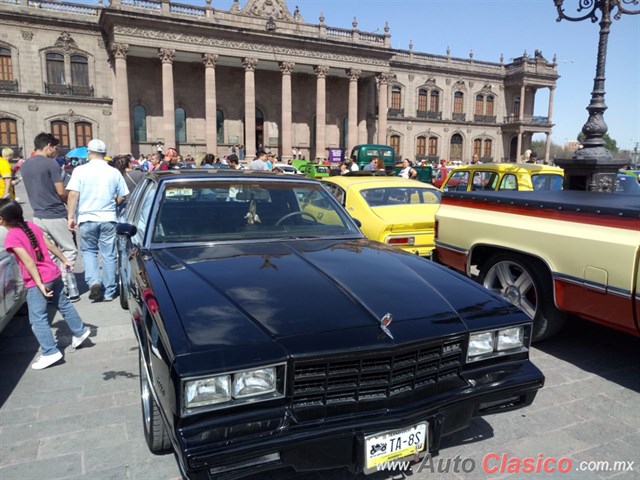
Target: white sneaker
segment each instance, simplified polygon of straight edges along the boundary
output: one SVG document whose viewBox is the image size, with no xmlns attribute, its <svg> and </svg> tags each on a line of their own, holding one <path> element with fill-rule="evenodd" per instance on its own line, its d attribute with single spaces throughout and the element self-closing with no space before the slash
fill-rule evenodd
<svg viewBox="0 0 640 480">
<path fill-rule="evenodd" d="M 90 329 L 87 328 L 85 332 L 81 335 L 76 337 L 77 336 L 73 336 L 71 346 L 74 349 L 79 347 L 90 335 Z"/>
<path fill-rule="evenodd" d="M 31 366 L 32 369 L 39 370 L 46 368 L 54 364 L 63 358 L 63 354 L 59 351 L 55 353 L 50 355 L 43 355 L 39 356 L 36 360 Z"/>
</svg>

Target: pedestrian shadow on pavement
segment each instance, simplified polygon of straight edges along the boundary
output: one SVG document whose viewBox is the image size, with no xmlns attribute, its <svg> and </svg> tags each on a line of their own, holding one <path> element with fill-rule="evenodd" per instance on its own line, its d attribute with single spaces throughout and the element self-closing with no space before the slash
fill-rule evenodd
<svg viewBox="0 0 640 480">
<path fill-rule="evenodd" d="M 546 341 L 535 343 L 534 347 L 540 351 L 569 363 L 583 370 L 636 392 L 640 392 L 640 338 L 611 329 L 577 317 L 570 317 L 568 323 L 558 334 Z"/>
</svg>

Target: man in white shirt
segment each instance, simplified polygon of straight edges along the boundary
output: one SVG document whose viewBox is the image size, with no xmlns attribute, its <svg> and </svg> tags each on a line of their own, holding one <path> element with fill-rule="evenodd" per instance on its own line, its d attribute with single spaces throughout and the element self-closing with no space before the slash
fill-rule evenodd
<svg viewBox="0 0 640 480">
<path fill-rule="evenodd" d="M 257 154 L 256 158 L 250 163 L 248 169 L 251 170 L 268 171 L 269 169 L 267 164 L 267 160 L 268 156 L 266 152 L 261 149 Z"/>
<path fill-rule="evenodd" d="M 88 163 L 75 168 L 66 189 L 68 193 L 68 225 L 71 230 L 78 229 L 80 235 L 86 282 L 90 287 L 90 299 L 96 301 L 102 300 L 109 301 L 113 300 L 117 294 L 116 273 L 117 258 L 116 245 L 116 206 L 124 201 L 125 197 L 129 192 L 124 179 L 118 170 L 112 167 L 105 161 L 106 147 L 103 141 L 94 138 L 88 145 Z M 102 280 L 98 263 L 98 251 L 102 258 Z M 102 290 L 104 285 L 104 297 Z"/>
</svg>

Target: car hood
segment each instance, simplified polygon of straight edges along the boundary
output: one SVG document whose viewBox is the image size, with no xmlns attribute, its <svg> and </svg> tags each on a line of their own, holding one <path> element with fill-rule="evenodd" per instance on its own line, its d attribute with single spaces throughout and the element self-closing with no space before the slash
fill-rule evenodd
<svg viewBox="0 0 640 480">
<path fill-rule="evenodd" d="M 345 240 L 303 240 L 162 249 L 153 254 L 182 323 L 190 351 L 228 349 L 237 346 L 275 341 L 288 345 L 289 352 L 296 349 L 295 337 L 326 342 L 320 349 L 327 349 L 348 337 L 357 338 L 360 331 L 375 332 L 377 338 L 381 334 L 380 319 L 388 313 L 394 318 L 389 330 L 398 332 L 394 340 L 404 342 L 451 335 L 466 331 L 470 318 L 486 319 L 507 308 L 505 302 L 465 278 L 429 261 L 365 239 Z M 465 296 L 458 295 L 465 288 Z"/>
</svg>

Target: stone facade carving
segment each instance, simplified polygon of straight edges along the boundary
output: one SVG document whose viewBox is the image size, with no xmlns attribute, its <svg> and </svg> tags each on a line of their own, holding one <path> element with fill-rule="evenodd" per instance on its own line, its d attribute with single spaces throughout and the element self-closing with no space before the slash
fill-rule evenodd
<svg viewBox="0 0 640 480">
<path fill-rule="evenodd" d="M 214 68 L 217 60 L 218 59 L 218 55 L 217 54 L 209 53 L 203 53 L 202 56 L 202 61 L 205 68 Z"/>
<path fill-rule="evenodd" d="M 492 87 L 490 84 L 485 84 L 481 90 L 480 91 L 481 94 L 486 94 L 490 95 L 493 94 Z"/>
<path fill-rule="evenodd" d="M 280 62 L 279 66 L 282 73 L 282 74 L 286 74 L 290 75 L 293 71 L 295 66 L 295 63 L 291 62 Z"/>
<path fill-rule="evenodd" d="M 247 57 L 242 60 L 242 64 L 244 67 L 245 71 L 247 71 L 254 72 L 259 59 L 254 58 L 251 58 Z"/>
<path fill-rule="evenodd" d="M 35 112 L 39 109 L 37 105 L 33 104 L 29 104 L 28 106 L 28 110 L 31 111 Z"/>
<path fill-rule="evenodd" d="M 117 58 L 122 58 L 126 59 L 128 50 L 128 44 L 120 43 L 113 43 L 111 46 L 111 51 L 114 57 Z"/>
<path fill-rule="evenodd" d="M 103 109 L 102 112 L 103 116 L 111 116 L 112 114 L 112 110 L 110 109 Z"/>
<path fill-rule="evenodd" d="M 296 21 L 289 11 L 284 0 L 250 0 L 241 12 L 242 13 L 266 19 L 271 18 L 282 20 Z"/>
<path fill-rule="evenodd" d="M 105 48 L 105 44 L 102 38 L 98 38 L 97 42 L 98 48 L 102 49 Z"/>
<path fill-rule="evenodd" d="M 159 51 L 158 55 L 161 62 L 162 63 L 173 63 L 175 55 L 175 49 L 161 48 Z"/>
<path fill-rule="evenodd" d="M 31 41 L 33 37 L 33 32 L 30 30 L 21 30 L 21 35 L 24 40 Z"/>
<path fill-rule="evenodd" d="M 466 91 L 467 89 L 465 82 L 461 80 L 457 80 L 453 85 L 452 89 L 455 91 L 455 90 Z"/>
<path fill-rule="evenodd" d="M 413 74 L 409 74 L 408 77 L 409 81 L 412 82 L 413 82 L 414 78 L 415 80 L 415 75 Z"/>
<path fill-rule="evenodd" d="M 74 50 L 79 49 L 75 41 L 71 36 L 70 32 L 63 31 L 55 43 L 55 47 L 59 48 L 66 53 L 68 53 Z"/>
<path fill-rule="evenodd" d="M 358 81 L 359 78 L 361 74 L 361 70 L 355 69 L 348 69 L 350 70 L 345 70 L 350 81 Z"/>
<path fill-rule="evenodd" d="M 262 52 L 271 55 L 295 56 L 342 62 L 353 64 L 365 64 L 371 66 L 388 67 L 388 62 L 382 60 L 360 56 L 340 54 L 339 53 L 286 47 L 264 43 L 231 40 L 207 36 L 193 35 L 185 33 L 166 32 L 157 30 L 124 26 L 114 26 L 114 33 L 123 35 L 161 40 L 186 44 L 201 45 L 238 50 Z"/>
<path fill-rule="evenodd" d="M 395 76 L 392 74 L 388 72 L 382 72 L 376 76 L 377 79 L 380 84 L 387 84 L 387 85 L 392 81 L 394 80 Z"/>
<path fill-rule="evenodd" d="M 326 78 L 327 75 L 330 69 L 330 67 L 325 65 L 319 65 L 314 68 L 316 75 L 320 78 Z"/>
</svg>

